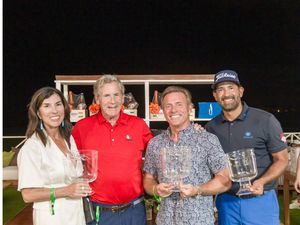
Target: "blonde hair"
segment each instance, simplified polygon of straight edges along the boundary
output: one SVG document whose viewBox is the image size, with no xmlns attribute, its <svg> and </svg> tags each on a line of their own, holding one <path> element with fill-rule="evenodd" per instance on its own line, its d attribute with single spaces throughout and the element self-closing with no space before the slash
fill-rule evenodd
<svg viewBox="0 0 300 225">
<path fill-rule="evenodd" d="M 163 105 L 163 101 L 166 95 L 168 95 L 168 94 L 177 92 L 182 93 L 185 95 L 186 99 L 187 99 L 188 105 L 192 107 L 193 106 L 191 93 L 186 89 L 182 87 L 178 86 L 170 86 L 166 88 L 163 92 L 161 98 L 162 105 Z"/>
<path fill-rule="evenodd" d="M 93 90 L 95 98 L 97 99 L 102 89 L 105 84 L 109 84 L 115 82 L 116 82 L 120 89 L 123 96 L 125 93 L 125 88 L 123 84 L 121 82 L 116 76 L 112 75 L 103 75 L 97 80 L 93 87 Z"/>
</svg>

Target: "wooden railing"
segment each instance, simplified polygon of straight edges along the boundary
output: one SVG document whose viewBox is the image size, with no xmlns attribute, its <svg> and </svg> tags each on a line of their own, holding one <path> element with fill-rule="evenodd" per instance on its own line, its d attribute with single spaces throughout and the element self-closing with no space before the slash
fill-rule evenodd
<svg viewBox="0 0 300 225">
<path fill-rule="evenodd" d="M 293 182 L 295 181 L 296 175 L 294 172 L 286 171 L 285 170 L 284 177 L 284 186 L 283 190 L 284 196 L 283 206 L 284 210 L 284 225 L 290 225 L 290 211 L 289 207 L 290 191 L 290 181 Z"/>
</svg>

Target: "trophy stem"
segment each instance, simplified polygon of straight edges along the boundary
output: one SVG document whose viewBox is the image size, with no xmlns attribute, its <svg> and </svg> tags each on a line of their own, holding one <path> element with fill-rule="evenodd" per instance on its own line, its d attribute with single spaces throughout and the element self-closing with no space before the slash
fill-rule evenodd
<svg viewBox="0 0 300 225">
<path fill-rule="evenodd" d="M 250 180 L 246 179 L 248 180 L 241 181 L 239 182 L 240 186 L 240 187 L 237 193 L 238 196 L 247 195 L 252 194 L 252 193 L 249 189 L 249 188 L 251 185 L 251 184 Z"/>
</svg>

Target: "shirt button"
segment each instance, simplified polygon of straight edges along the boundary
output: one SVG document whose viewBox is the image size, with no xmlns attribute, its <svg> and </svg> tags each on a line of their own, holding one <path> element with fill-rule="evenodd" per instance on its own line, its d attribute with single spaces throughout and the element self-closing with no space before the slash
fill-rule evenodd
<svg viewBox="0 0 300 225">
<path fill-rule="evenodd" d="M 112 142 L 114 142 L 114 138 L 112 138 Z"/>
<path fill-rule="evenodd" d="M 111 129 L 111 132 L 113 132 L 113 129 Z"/>
<path fill-rule="evenodd" d="M 234 123 L 230 123 L 231 127 L 233 124 Z"/>
</svg>

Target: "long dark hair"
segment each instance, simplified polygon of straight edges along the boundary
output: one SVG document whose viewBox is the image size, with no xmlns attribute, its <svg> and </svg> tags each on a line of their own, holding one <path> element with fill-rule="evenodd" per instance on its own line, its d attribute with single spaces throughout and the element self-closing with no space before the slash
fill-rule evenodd
<svg viewBox="0 0 300 225">
<path fill-rule="evenodd" d="M 47 142 L 47 138 L 45 134 L 41 128 L 40 127 L 40 120 L 37 113 L 44 100 L 48 98 L 54 94 L 57 94 L 60 98 L 64 107 L 65 114 L 64 117 L 64 126 L 60 126 L 59 129 L 60 133 L 62 136 L 67 142 L 69 147 L 70 147 L 70 138 L 72 129 L 72 125 L 70 121 L 70 112 L 68 104 L 66 100 L 61 91 L 58 90 L 52 87 L 43 87 L 35 92 L 31 99 L 31 101 L 28 106 L 28 118 L 29 120 L 27 129 L 26 133 L 26 137 L 29 138 L 35 133 L 38 135 L 44 145 L 46 146 Z"/>
</svg>

